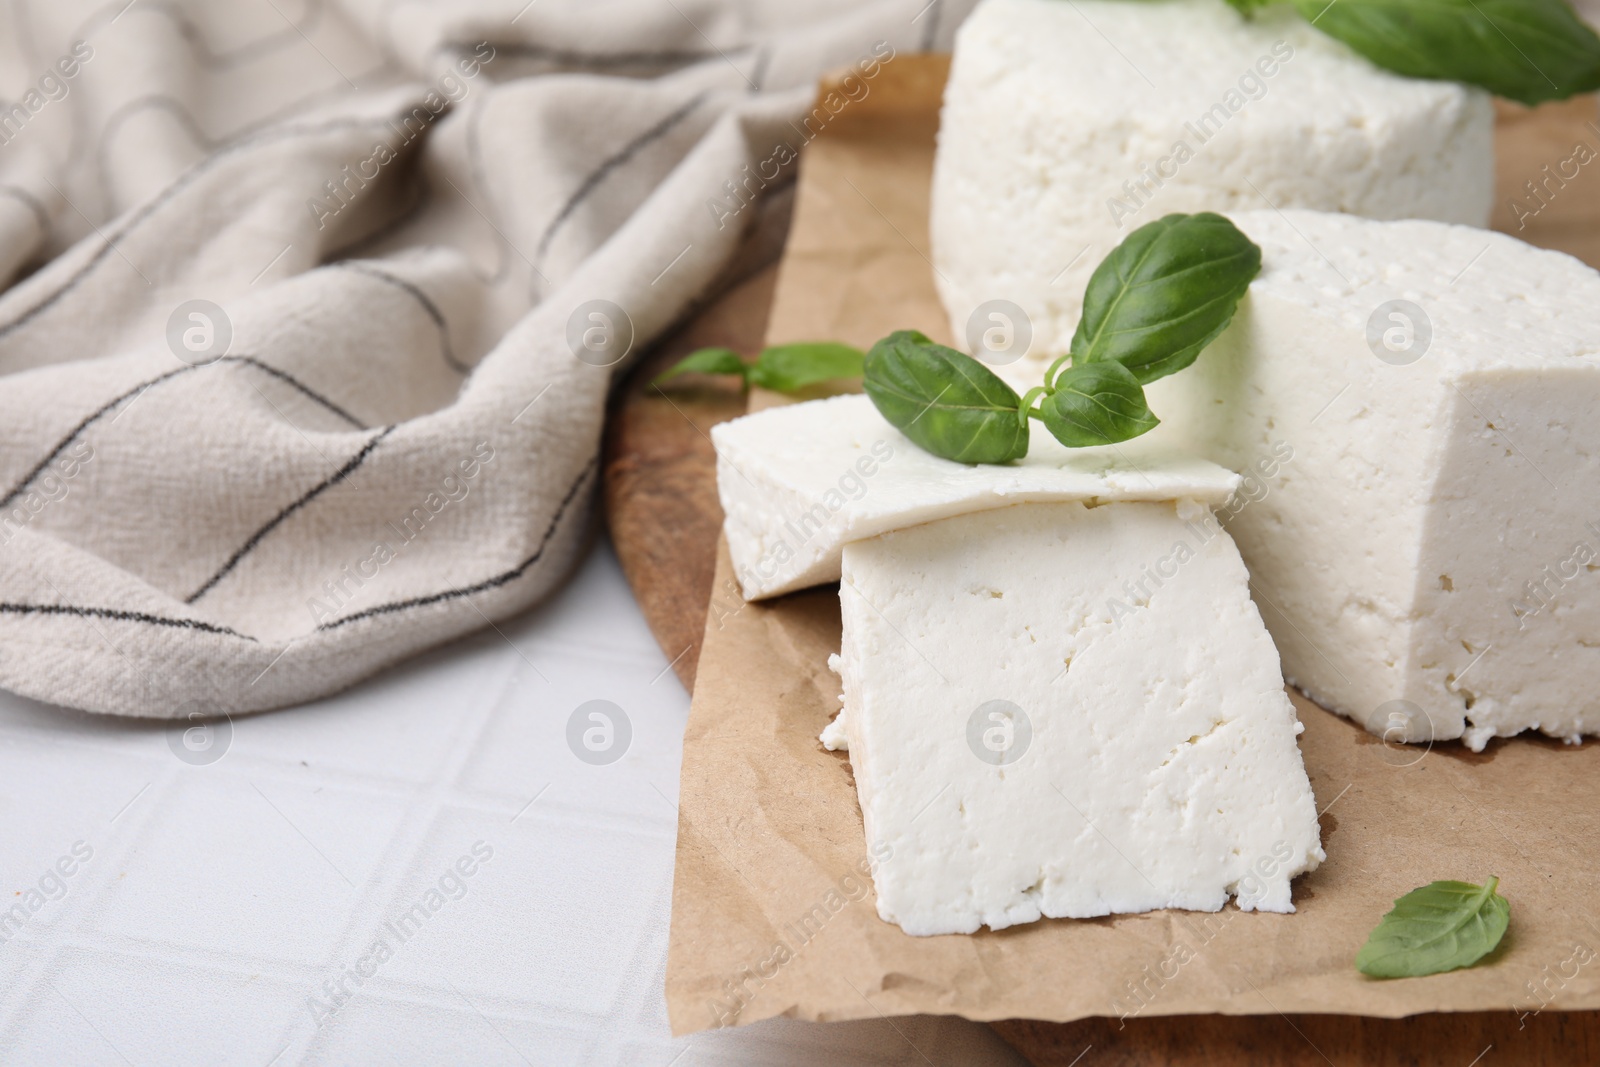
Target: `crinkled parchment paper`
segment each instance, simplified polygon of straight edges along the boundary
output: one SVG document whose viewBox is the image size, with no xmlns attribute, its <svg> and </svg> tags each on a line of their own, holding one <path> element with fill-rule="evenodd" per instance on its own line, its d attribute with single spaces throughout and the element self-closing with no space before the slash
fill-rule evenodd
<svg viewBox="0 0 1600 1067">
<path fill-rule="evenodd" d="M 876 917 L 861 819 L 847 758 L 821 749 L 816 737 L 838 706 L 839 683 L 825 662 L 840 646 L 837 588 L 822 588 L 747 606 L 738 597 L 723 548 L 684 747 L 667 993 L 673 1028 L 680 1033 L 781 1015 L 827 1020 L 919 1013 L 1067 1021 L 1094 1015 L 1333 1013 L 1390 1017 L 1441 1011 L 1600 1008 L 1600 741 L 1574 747 L 1538 737 L 1495 742 L 1480 756 L 1449 742 L 1429 748 L 1392 746 L 1295 695 L 1305 761 L 1321 810 L 1326 864 L 1295 883 L 1295 915 L 1163 912 L 1086 921 L 1052 920 L 971 936 L 910 937 Z M 835 338 L 866 346 L 893 328 L 912 327 L 948 340 L 927 257 L 928 188 L 943 62 L 904 55 L 891 61 L 828 120 L 804 152 L 796 214 L 772 312 L 770 341 Z M 1358 974 L 1351 961 L 1369 931 L 1398 895 L 1437 878 L 1482 879 L 1496 874 L 1514 909 L 1511 931 L 1488 965 L 1428 978 L 1379 982 Z"/>
</svg>

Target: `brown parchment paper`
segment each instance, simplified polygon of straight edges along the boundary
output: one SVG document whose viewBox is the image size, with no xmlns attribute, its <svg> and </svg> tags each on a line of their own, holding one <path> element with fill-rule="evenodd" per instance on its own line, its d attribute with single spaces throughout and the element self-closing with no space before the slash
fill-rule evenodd
<svg viewBox="0 0 1600 1067">
<path fill-rule="evenodd" d="M 1600 1006 L 1600 741 L 1575 747 L 1536 737 L 1494 742 L 1480 755 L 1446 742 L 1428 748 L 1391 746 L 1290 692 L 1306 729 L 1300 744 L 1319 805 L 1327 863 L 1295 884 L 1295 915 L 1165 912 L 1091 920 L 1052 920 L 971 936 L 911 937 L 876 916 L 861 819 L 847 758 L 821 749 L 816 737 L 838 706 L 839 683 L 825 662 L 840 646 L 837 588 L 819 588 L 765 603 L 741 604 L 723 545 L 685 740 L 666 994 L 676 1034 L 782 1015 L 822 1021 L 922 1013 L 1067 1021 L 1096 1015 L 1331 1013 L 1393 1017 L 1437 1011 L 1551 1011 Z M 865 346 L 893 328 L 915 327 L 940 340 L 948 335 L 927 259 L 928 184 L 945 60 L 902 56 L 885 65 L 865 98 L 844 107 L 805 149 L 793 227 L 770 319 L 769 342 L 835 337 Z M 1371 928 L 1401 893 L 1438 878 L 1481 879 L 1496 874 L 1514 909 L 1510 932 L 1487 965 L 1433 977 L 1379 982 L 1358 974 L 1352 960 Z M 1593 213 L 1595 188 L 1572 197 L 1574 209 Z M 1542 223 L 1572 243 L 1573 229 Z"/>
</svg>

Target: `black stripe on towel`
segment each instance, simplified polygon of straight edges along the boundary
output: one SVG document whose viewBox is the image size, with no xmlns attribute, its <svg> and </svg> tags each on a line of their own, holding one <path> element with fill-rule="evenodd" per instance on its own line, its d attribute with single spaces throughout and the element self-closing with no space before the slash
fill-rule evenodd
<svg viewBox="0 0 1600 1067">
<path fill-rule="evenodd" d="M 506 42 L 493 45 L 498 52 L 529 59 L 548 61 L 566 66 L 587 68 L 599 70 L 632 67 L 665 67 L 690 65 L 749 51 L 750 45 L 739 45 L 716 51 L 679 50 L 625 51 L 606 53 L 585 52 L 526 42 Z M 456 48 L 464 53 L 469 46 L 457 43 Z"/>
<path fill-rule="evenodd" d="M 693 112 L 709 96 L 709 91 L 701 91 L 655 125 L 640 134 L 613 155 L 605 160 L 583 181 L 550 222 L 540 240 L 535 253 L 535 269 L 542 262 L 557 231 L 576 210 L 613 171 L 627 162 L 645 148 L 666 135 Z"/>
<path fill-rule="evenodd" d="M 530 557 L 516 567 L 470 586 L 376 606 L 351 615 L 324 623 L 318 627 L 319 631 L 331 630 L 362 619 L 428 605 L 471 595 L 504 585 L 520 577 L 539 560 L 555 533 L 566 511 L 598 464 L 598 457 L 588 463 L 562 499 L 541 539 L 537 549 Z"/>
<path fill-rule="evenodd" d="M 237 362 L 254 367 L 288 384 L 356 429 L 368 429 L 367 425 L 332 400 L 312 389 L 288 373 L 251 356 L 223 356 L 217 362 Z"/>
<path fill-rule="evenodd" d="M 112 399 L 86 417 L 53 448 L 0 502 L 0 510 L 4 510 L 22 494 L 88 427 L 125 401 L 162 382 L 181 374 L 200 369 L 201 365 L 181 366 L 143 382 Z M 365 425 L 336 403 L 309 387 L 288 373 L 249 356 L 224 356 L 216 362 L 238 363 L 254 367 L 287 383 L 309 398 L 358 429 L 367 429 Z"/>
<path fill-rule="evenodd" d="M 237 637 L 247 641 L 256 642 L 255 638 L 240 633 L 230 628 L 191 619 L 176 619 L 151 615 L 146 613 L 68 605 L 50 605 L 24 604 L 0 602 L 0 614 L 31 615 L 63 615 L 145 623 L 152 625 L 188 629 L 204 632 Z"/>
<path fill-rule="evenodd" d="M 68 448 L 86 428 L 124 401 L 165 380 L 196 369 L 192 366 L 182 366 L 138 385 L 112 399 L 86 417 L 68 434 L 0 501 L 0 510 L 5 509 L 22 494 L 35 479 Z"/>
<path fill-rule="evenodd" d="M 394 430 L 394 425 L 385 428 L 366 443 L 360 451 L 333 474 L 286 507 L 254 533 L 222 566 L 211 578 L 184 601 L 190 604 L 195 603 L 224 577 L 275 528 L 297 511 L 329 488 L 341 481 L 362 464 L 378 444 Z"/>
<path fill-rule="evenodd" d="M 199 162 L 176 178 L 158 194 L 127 214 L 114 235 L 101 234 L 101 245 L 51 292 L 12 320 L 0 325 L 0 338 L 4 338 L 50 308 L 74 289 L 117 248 L 114 242 L 129 235 L 179 193 L 233 154 L 260 145 L 301 136 L 313 137 L 343 129 L 362 128 L 389 129 L 388 119 L 353 119 L 333 120 L 308 127 L 283 127 L 228 144 Z"/>
<path fill-rule="evenodd" d="M 463 375 L 469 374 L 471 369 L 456 357 L 451 346 L 447 323 L 441 311 L 433 300 L 418 286 L 408 280 L 380 269 L 373 264 L 361 261 L 342 261 L 336 266 L 380 280 L 412 296 L 435 325 L 439 333 L 442 359 L 456 372 Z"/>
</svg>

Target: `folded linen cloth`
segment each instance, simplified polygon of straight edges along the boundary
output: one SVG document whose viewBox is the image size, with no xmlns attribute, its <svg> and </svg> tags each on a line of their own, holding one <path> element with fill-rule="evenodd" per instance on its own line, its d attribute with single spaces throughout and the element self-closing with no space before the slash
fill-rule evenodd
<svg viewBox="0 0 1600 1067">
<path fill-rule="evenodd" d="M 854 66 L 854 98 L 900 53 L 944 47 L 967 7 L 951 0 L 881 0 L 790 5 L 774 0 L 467 1 L 306 0 L 259 5 L 114 0 L 103 5 L 28 0 L 0 13 L 0 276 L 13 281 L 0 303 L 0 686 L 32 698 L 98 712 L 166 718 L 263 710 L 326 695 L 416 651 L 513 615 L 546 594 L 571 566 L 584 538 L 607 388 L 650 341 L 749 266 L 752 242 L 795 173 L 793 155 L 831 116 L 812 101 L 819 72 Z"/>
</svg>

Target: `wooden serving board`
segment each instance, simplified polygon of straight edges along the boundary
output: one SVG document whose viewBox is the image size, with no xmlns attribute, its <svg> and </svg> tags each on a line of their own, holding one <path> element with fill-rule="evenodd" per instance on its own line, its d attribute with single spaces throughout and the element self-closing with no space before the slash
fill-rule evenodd
<svg viewBox="0 0 1600 1067">
<path fill-rule="evenodd" d="M 706 612 L 733 611 L 738 605 L 737 591 L 713 589 L 716 542 L 722 518 L 715 490 L 715 459 L 708 434 L 711 426 L 744 413 L 747 400 L 734 385 L 702 380 L 666 394 L 648 384 L 659 372 L 696 347 L 715 344 L 753 353 L 763 342 L 778 267 L 769 266 L 743 281 L 658 345 L 615 394 L 603 452 L 606 519 L 620 562 L 658 641 L 684 684 L 692 690 Z M 1092 1019 L 1066 1024 L 1012 1020 L 993 1024 L 1000 1034 L 1036 1065 L 1201 1065 L 1422 1064 L 1474 1065 L 1600 1063 L 1600 1012 L 1550 1012 L 1526 1020 L 1513 1013 L 1432 1014 L 1397 1020 L 1335 1015 L 1147 1017 L 1127 1020 Z M 1499 189 L 1493 226 L 1537 245 L 1564 250 L 1600 267 L 1600 161 L 1574 166 L 1579 144 L 1600 155 L 1600 110 L 1592 97 L 1533 109 L 1502 107 L 1497 140 Z M 1525 183 L 1547 181 L 1546 165 L 1564 182 L 1545 183 L 1546 203 L 1533 198 Z"/>
</svg>

